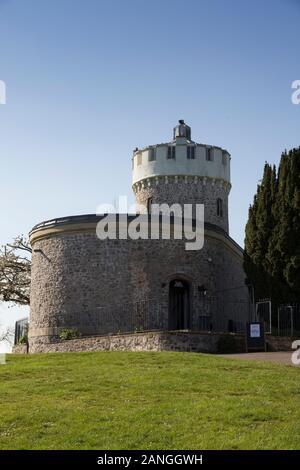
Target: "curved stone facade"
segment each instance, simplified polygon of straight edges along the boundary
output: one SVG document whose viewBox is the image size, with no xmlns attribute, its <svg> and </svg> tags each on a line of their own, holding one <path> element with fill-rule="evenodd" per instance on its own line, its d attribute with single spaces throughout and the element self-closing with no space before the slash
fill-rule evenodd
<svg viewBox="0 0 300 470">
<path fill-rule="evenodd" d="M 221 289 L 239 285 L 244 277 L 242 263 L 241 249 L 218 227 L 208 226 L 205 231 L 205 240 L 203 249 L 198 251 L 185 251 L 184 240 L 99 240 L 96 236 L 96 224 L 102 217 L 87 216 L 84 223 L 80 218 L 71 217 L 68 222 L 54 222 L 33 230 L 31 234 L 31 241 L 33 249 L 30 328 L 29 337 L 31 351 L 39 351 L 39 345 L 56 340 L 60 331 L 65 328 L 77 328 L 82 335 L 109 334 L 134 330 L 139 314 L 146 316 L 148 329 L 168 329 L 169 314 L 169 283 L 174 279 L 185 281 L 190 285 L 190 304 L 191 326 L 195 328 L 200 316 L 211 314 L 203 302 L 203 296 L 199 291 L 199 287 L 205 285 L 209 296 Z M 225 323 L 233 312 L 223 312 Z"/>
<path fill-rule="evenodd" d="M 216 180 L 205 178 L 186 176 L 170 176 L 168 177 L 155 177 L 149 178 L 133 185 L 136 201 L 140 206 L 141 212 L 146 212 L 149 198 L 151 198 L 151 204 L 161 204 L 165 203 L 170 205 L 177 203 L 183 207 L 184 204 L 204 204 L 204 212 L 205 222 L 211 223 L 220 227 L 229 233 L 228 212 L 228 196 L 230 189 L 230 185 L 222 180 Z M 218 215 L 217 208 L 217 202 L 219 198 L 222 202 L 222 215 Z"/>
<path fill-rule="evenodd" d="M 88 215 L 63 218 L 45 222 L 34 227 L 30 235 L 32 250 L 32 272 L 30 308 L 29 345 L 31 353 L 56 350 L 61 331 L 67 329 L 84 337 L 116 335 L 117 339 L 98 341 L 101 347 L 129 347 L 127 340 L 119 340 L 117 335 L 139 332 L 164 331 L 191 332 L 195 333 L 189 347 L 201 350 L 199 332 L 207 332 L 208 338 L 211 332 L 239 332 L 250 316 L 248 288 L 245 284 L 242 249 L 228 236 L 228 197 L 230 190 L 230 154 L 219 147 L 197 144 L 191 140 L 191 128 L 181 120 L 174 130 L 174 140 L 168 143 L 135 150 L 133 158 L 133 188 L 137 203 L 142 206 L 142 212 L 151 212 L 151 204 L 204 204 L 204 245 L 202 249 L 187 248 L 186 243 L 193 230 L 185 234 L 187 239 L 177 239 L 175 233 L 182 218 L 171 216 L 171 238 L 165 240 L 163 228 L 157 238 L 142 237 L 138 229 L 132 238 L 123 236 L 98 238 L 96 228 L 105 223 L 105 216 Z M 138 226 L 141 219 L 149 221 L 150 216 L 129 216 L 124 224 L 124 214 L 116 216 L 116 226 L 118 234 L 130 226 Z M 89 341 L 81 340 L 79 348 L 89 348 Z M 74 339 L 70 349 L 78 350 Z M 158 217 L 157 227 L 165 219 Z"/>
</svg>

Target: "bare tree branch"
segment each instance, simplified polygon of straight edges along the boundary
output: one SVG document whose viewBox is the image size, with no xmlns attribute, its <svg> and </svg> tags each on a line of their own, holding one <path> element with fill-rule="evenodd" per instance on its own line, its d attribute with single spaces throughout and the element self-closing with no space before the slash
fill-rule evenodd
<svg viewBox="0 0 300 470">
<path fill-rule="evenodd" d="M 32 253 L 32 250 L 26 239 L 22 235 L 15 238 L 12 244 L 7 244 L 6 246 L 13 249 L 14 250 L 22 250 L 27 252 Z"/>
<path fill-rule="evenodd" d="M 0 343 L 2 342 L 6 342 L 12 345 L 14 341 L 14 329 L 11 327 L 7 327 L 7 328 L 0 330 Z"/>
<path fill-rule="evenodd" d="M 0 301 L 9 302 L 21 305 L 28 305 L 30 300 L 30 287 L 31 265 L 31 256 L 32 250 L 27 240 L 23 236 L 19 236 L 11 243 L 6 245 L 0 249 Z"/>
</svg>

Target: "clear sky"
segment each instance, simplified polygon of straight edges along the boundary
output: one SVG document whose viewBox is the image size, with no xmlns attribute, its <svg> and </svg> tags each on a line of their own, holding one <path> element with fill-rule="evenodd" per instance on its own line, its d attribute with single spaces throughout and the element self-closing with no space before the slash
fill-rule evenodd
<svg viewBox="0 0 300 470">
<path fill-rule="evenodd" d="M 131 196 L 131 155 L 133 148 L 171 140 L 173 127 L 181 117 L 192 127 L 192 136 L 195 141 L 225 147 L 231 154 L 232 189 L 230 197 L 230 233 L 242 246 L 247 212 L 265 161 L 277 163 L 283 150 L 300 145 L 300 107 L 291 103 L 291 83 L 300 78 L 299 41 L 300 0 L 108 0 L 0 0 L 0 77 L 7 85 L 7 104 L 0 106 L 0 175 L 0 244 L 4 244 L 20 233 L 27 234 L 31 227 L 42 220 L 60 216 L 94 212 L 100 203 L 113 203 L 119 194 Z M 22 310 L 8 309 L 2 305 L 0 309 L 0 322 L 6 323 L 24 315 Z"/>
</svg>

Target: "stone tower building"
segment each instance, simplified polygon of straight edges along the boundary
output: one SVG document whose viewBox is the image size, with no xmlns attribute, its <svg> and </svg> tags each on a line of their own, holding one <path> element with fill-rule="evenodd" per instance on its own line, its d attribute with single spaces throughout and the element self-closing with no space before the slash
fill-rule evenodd
<svg viewBox="0 0 300 470">
<path fill-rule="evenodd" d="M 133 190 L 142 211 L 150 213 L 153 204 L 204 204 L 205 216 L 204 247 L 197 251 L 186 251 L 184 239 L 141 239 L 108 238 L 100 240 L 96 235 L 97 225 L 105 219 L 105 215 L 87 215 L 66 217 L 43 222 L 35 226 L 29 235 L 33 251 L 29 343 L 31 352 L 57 350 L 62 330 L 75 330 L 84 338 L 91 338 L 89 344 L 105 344 L 108 350 L 115 337 L 115 348 L 130 348 L 124 338 L 129 334 L 136 334 L 131 344 L 136 343 L 146 331 L 152 331 L 152 336 L 168 332 L 185 334 L 184 349 L 203 350 L 201 337 L 212 338 L 212 332 L 240 331 L 248 317 L 251 307 L 243 269 L 243 250 L 230 237 L 228 231 L 228 197 L 230 189 L 230 154 L 220 147 L 198 144 L 191 139 L 191 129 L 182 121 L 174 129 L 173 141 L 135 150 L 133 156 Z M 139 344 L 140 349 L 152 348 L 143 339 Z M 83 339 L 77 339 L 68 349 L 75 349 Z M 137 220 L 135 216 L 128 216 L 126 224 Z M 121 224 L 121 215 L 116 216 L 118 231 Z M 166 341 L 156 348 L 168 349 Z"/>
<path fill-rule="evenodd" d="M 174 129 L 172 142 L 154 145 L 141 149 L 135 149 L 133 157 L 133 190 L 135 194 L 137 203 L 149 211 L 151 204 L 159 204 L 166 203 L 170 205 L 178 203 L 182 206 L 186 204 L 204 204 L 205 210 L 205 221 L 220 227 L 228 233 L 228 196 L 231 188 L 230 179 L 230 156 L 227 151 L 219 147 L 199 144 L 191 140 L 191 128 L 185 124 L 182 119 Z"/>
</svg>

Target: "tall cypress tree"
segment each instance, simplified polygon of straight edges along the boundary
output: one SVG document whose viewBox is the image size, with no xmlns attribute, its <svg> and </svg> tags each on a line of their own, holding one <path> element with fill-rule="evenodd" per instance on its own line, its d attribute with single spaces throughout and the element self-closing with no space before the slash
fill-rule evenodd
<svg viewBox="0 0 300 470">
<path fill-rule="evenodd" d="M 274 171 L 276 176 L 276 169 L 265 163 L 263 177 L 255 195 L 253 204 L 249 209 L 249 218 L 246 226 L 245 253 L 244 264 L 247 275 L 254 285 L 257 297 L 265 297 L 270 296 L 270 282 L 269 277 L 265 275 L 268 271 L 268 261 L 266 257 L 266 253 L 268 249 L 269 241 L 274 225 L 272 209 L 272 204 L 275 190 Z"/>
<path fill-rule="evenodd" d="M 294 296 L 296 299 L 300 298 L 300 148 L 298 149 L 293 149 L 289 154 L 290 159 L 289 164 L 290 169 L 288 183 L 289 183 L 288 192 L 288 201 L 286 201 L 286 205 L 288 208 L 289 229 L 287 235 L 285 258 L 285 263 L 283 271 L 283 276 L 284 280 L 288 285 L 292 291 Z"/>
<path fill-rule="evenodd" d="M 300 301 L 300 148 L 282 154 L 277 175 L 275 166 L 272 167 L 265 163 L 263 177 L 256 194 L 252 205 L 249 210 L 249 217 L 246 228 L 244 264 L 247 275 L 255 287 L 257 297 L 270 297 L 278 302 L 295 301 Z"/>
</svg>

